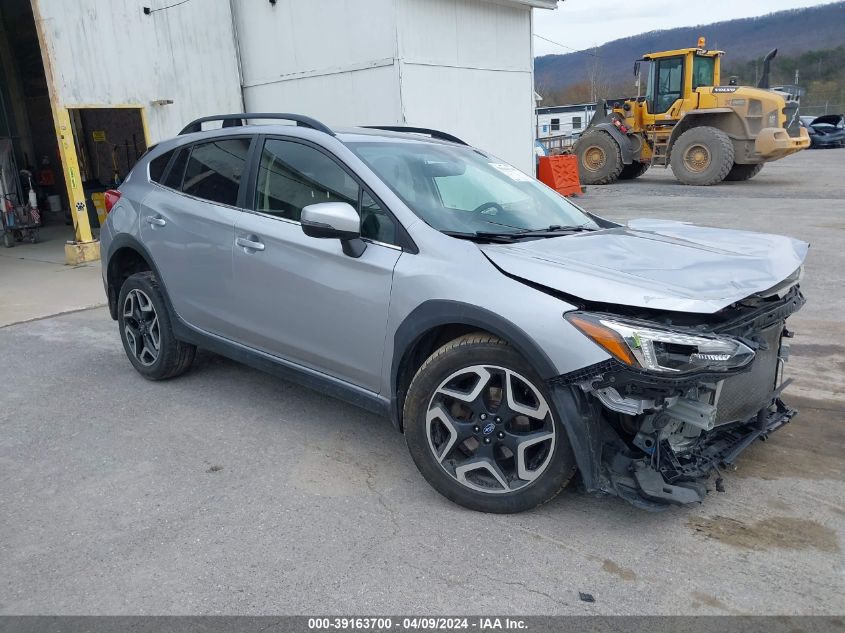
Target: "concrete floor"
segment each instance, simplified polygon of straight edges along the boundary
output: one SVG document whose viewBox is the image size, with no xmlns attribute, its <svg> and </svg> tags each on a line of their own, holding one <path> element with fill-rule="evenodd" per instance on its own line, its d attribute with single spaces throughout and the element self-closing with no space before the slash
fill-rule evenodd
<svg viewBox="0 0 845 633">
<path fill-rule="evenodd" d="M 39 232 L 39 241 L 35 244 L 20 242 L 11 248 L 0 247 L 0 327 L 65 312 L 104 305 L 105 297 L 100 275 L 100 261 L 73 266 L 65 266 L 64 243 L 69 239 L 73 239 L 73 228 L 60 223 L 43 226 Z"/>
<path fill-rule="evenodd" d="M 124 358 L 115 325 L 100 308 L 0 328 L 0 569 L 0 614 L 376 613 L 639 614 L 841 614 L 845 609 L 845 460 L 845 395 L 843 391 L 845 315 L 845 150 L 808 151 L 766 167 L 755 181 L 708 188 L 684 188 L 659 171 L 634 182 L 590 189 L 578 204 L 613 218 L 660 217 L 791 234 L 812 242 L 804 287 L 810 303 L 791 323 L 796 332 L 789 371 L 797 380 L 789 393 L 802 412 L 789 427 L 745 453 L 736 472 L 725 474 L 726 494 L 713 493 L 704 504 L 653 515 L 636 510 L 618 499 L 594 499 L 571 488 L 540 509 L 510 517 L 469 512 L 442 499 L 419 476 L 399 435 L 382 419 L 216 356 L 203 353 L 189 374 L 168 383 L 146 383 Z M 82 292 L 102 292 L 98 279 L 73 278 Z M 580 602 L 578 591 L 594 594 L 595 604 Z M 69 279 L 66 271 L 50 271 L 57 279 Z M 58 313 L 69 304 L 47 302 Z"/>
</svg>

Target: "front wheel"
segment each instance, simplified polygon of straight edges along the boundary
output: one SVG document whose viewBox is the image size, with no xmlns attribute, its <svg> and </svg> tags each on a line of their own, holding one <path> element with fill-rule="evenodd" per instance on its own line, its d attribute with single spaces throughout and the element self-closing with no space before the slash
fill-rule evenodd
<svg viewBox="0 0 845 633">
<path fill-rule="evenodd" d="M 409 388 L 404 407 L 404 428 L 407 445 L 420 472 L 436 490 L 454 502 L 474 510 L 497 513 L 521 512 L 551 500 L 568 484 L 575 472 L 575 461 L 565 430 L 552 407 L 545 385 L 525 360 L 502 339 L 483 333 L 474 333 L 452 340 L 432 354 L 417 372 Z"/>
<path fill-rule="evenodd" d="M 603 131 L 593 131 L 585 134 L 580 138 L 576 146 L 575 151 L 578 160 L 580 180 L 582 184 L 590 185 L 607 184 L 613 183 L 619 178 L 624 166 L 618 144 L 609 134 Z"/>
</svg>

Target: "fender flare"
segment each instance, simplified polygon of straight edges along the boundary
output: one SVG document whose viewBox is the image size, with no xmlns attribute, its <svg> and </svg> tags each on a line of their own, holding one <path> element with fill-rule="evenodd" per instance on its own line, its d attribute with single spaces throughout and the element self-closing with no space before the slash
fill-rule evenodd
<svg viewBox="0 0 845 633">
<path fill-rule="evenodd" d="M 634 154 L 632 144 L 628 137 L 624 134 L 611 123 L 606 122 L 602 122 L 591 126 L 589 130 L 598 130 L 608 133 L 616 142 L 619 147 L 623 164 L 627 165 L 632 163 L 634 159 L 632 154 Z M 579 141 L 587 136 L 585 133 Z"/>
<path fill-rule="evenodd" d="M 420 339 L 437 327 L 449 325 L 464 325 L 482 329 L 508 341 L 511 346 L 519 352 L 543 380 L 549 380 L 558 374 L 557 369 L 543 349 L 523 330 L 503 317 L 487 309 L 474 305 L 452 300 L 429 300 L 421 304 L 406 316 L 394 334 L 393 355 L 390 368 L 390 418 L 397 430 L 402 430 L 398 398 L 400 369 L 409 352 Z"/>
<path fill-rule="evenodd" d="M 136 237 L 125 233 L 116 235 L 110 243 L 106 257 L 103 261 L 106 268 L 106 292 L 109 304 L 109 308 L 112 318 L 116 320 L 117 296 L 113 296 L 108 281 L 112 259 L 115 253 L 124 248 L 132 249 L 142 256 L 156 277 L 158 283 L 161 288 L 171 319 L 178 318 L 170 300 L 165 283 L 151 255 L 147 249 Z"/>
</svg>

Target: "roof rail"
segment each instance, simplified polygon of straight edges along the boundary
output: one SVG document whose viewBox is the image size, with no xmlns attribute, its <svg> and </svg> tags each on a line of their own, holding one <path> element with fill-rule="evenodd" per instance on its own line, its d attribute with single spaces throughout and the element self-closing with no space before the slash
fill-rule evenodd
<svg viewBox="0 0 845 633">
<path fill-rule="evenodd" d="M 370 126 L 361 126 L 365 128 L 391 131 L 424 134 L 436 139 L 448 141 L 463 145 L 469 144 L 455 136 L 445 132 L 427 128 L 404 126 L 388 126 L 372 125 Z"/>
<path fill-rule="evenodd" d="M 270 119 L 294 121 L 299 126 L 305 127 L 320 131 L 335 137 L 335 133 L 331 129 L 321 122 L 309 117 L 301 115 L 288 113 L 234 113 L 232 114 L 226 114 L 207 116 L 196 119 L 183 128 L 180 132 L 179 135 L 202 131 L 202 123 L 213 121 L 223 121 L 223 127 L 237 127 L 243 125 L 245 120 L 256 119 Z"/>
</svg>

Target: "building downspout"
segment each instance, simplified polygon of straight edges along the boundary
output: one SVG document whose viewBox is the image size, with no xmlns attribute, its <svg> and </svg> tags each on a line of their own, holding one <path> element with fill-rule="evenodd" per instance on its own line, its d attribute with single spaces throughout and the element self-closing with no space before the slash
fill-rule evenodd
<svg viewBox="0 0 845 633">
<path fill-rule="evenodd" d="M 229 0 L 233 42 L 236 58 L 241 99 L 241 111 L 246 111 L 245 104 L 243 63 L 239 41 L 238 24 L 237 26 L 235 0 Z"/>
</svg>

